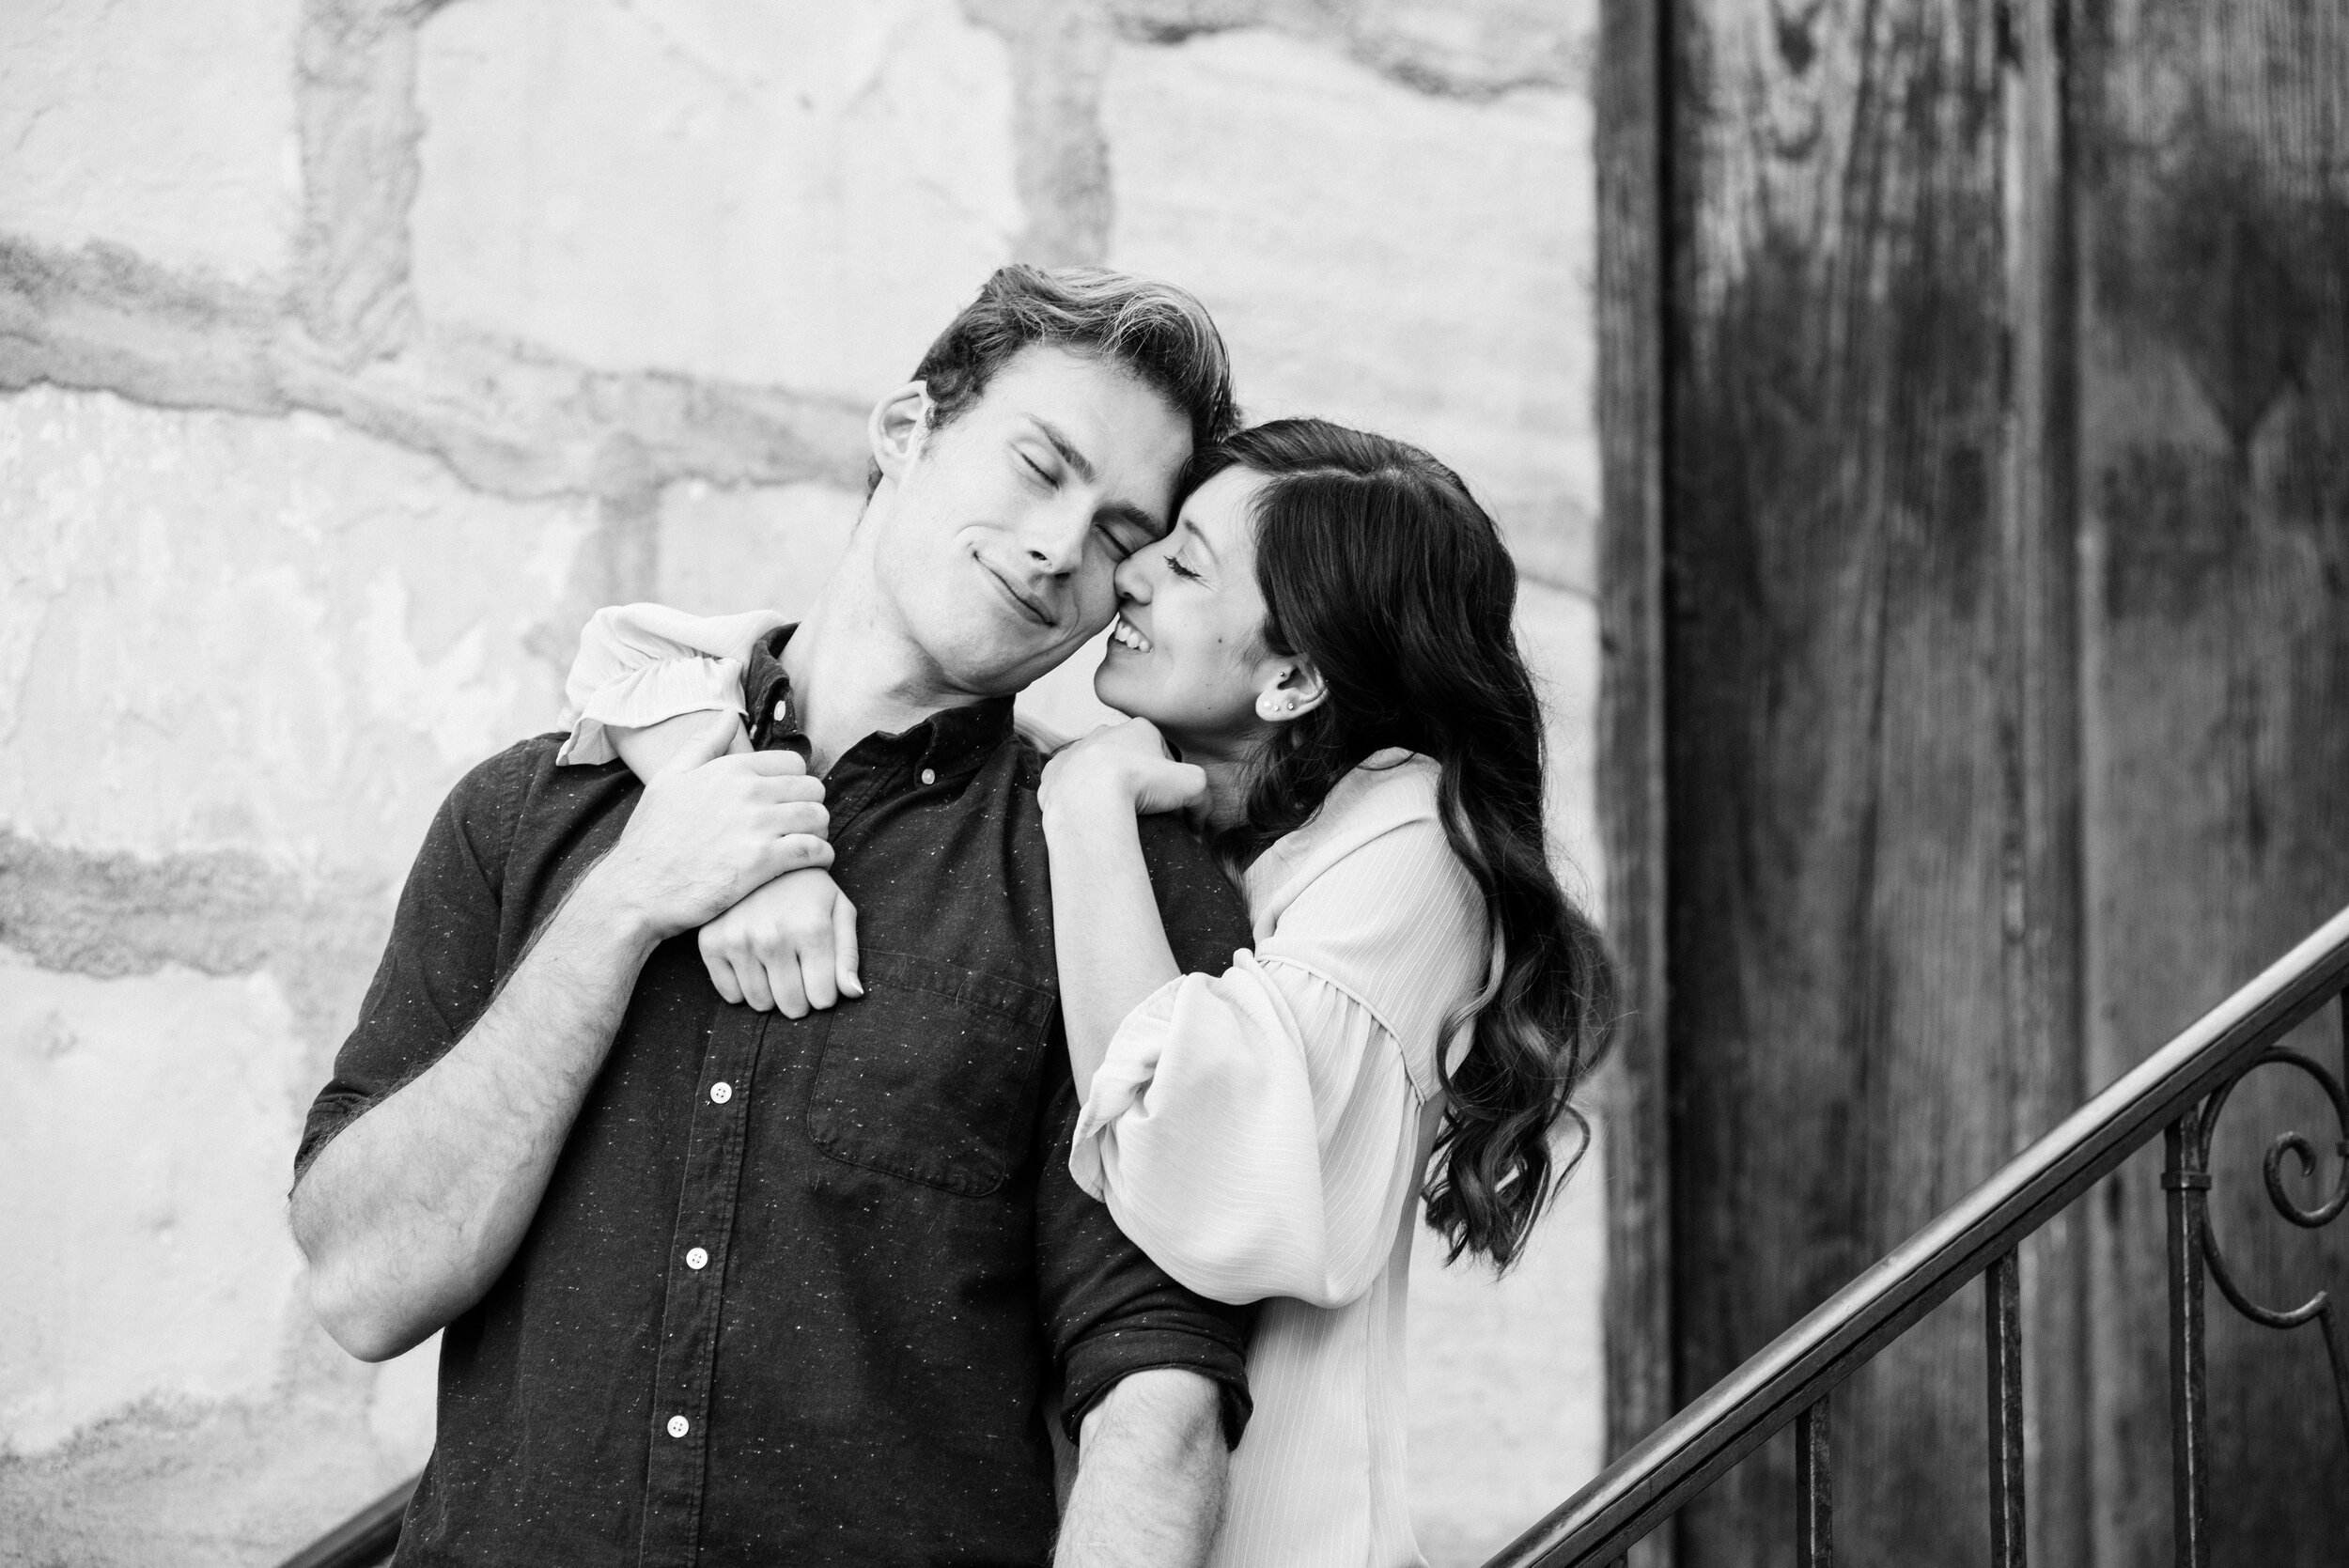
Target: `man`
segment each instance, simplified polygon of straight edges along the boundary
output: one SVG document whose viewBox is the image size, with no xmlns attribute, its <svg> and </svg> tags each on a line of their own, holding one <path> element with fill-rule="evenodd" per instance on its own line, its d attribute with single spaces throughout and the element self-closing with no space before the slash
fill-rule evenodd
<svg viewBox="0 0 2349 1568">
<path fill-rule="evenodd" d="M 1235 422 L 1221 339 L 1188 294 L 1111 273 L 999 272 L 868 423 L 876 481 L 847 558 L 810 620 L 762 642 L 743 686 L 754 751 L 722 757 L 732 719 L 642 787 L 619 766 L 555 768 L 558 736 L 526 741 L 473 771 L 444 804 L 407 884 L 385 959 L 303 1136 L 290 1215 L 328 1331 L 363 1358 L 392 1357 L 443 1327 L 437 1449 L 403 1527 L 400 1564 L 1042 1562 L 1055 1526 L 1044 1391 L 1057 1378 L 1081 1465 L 1059 1540 L 1062 1563 L 1196 1562 L 1214 1531 L 1226 1452 L 1247 1416 L 1240 1316 L 1174 1286 L 1073 1185 L 1065 1167 L 1073 1104 L 1056 997 L 1035 753 L 1012 736 L 1011 696 L 1108 623 L 1116 562 L 1165 534 L 1181 464 Z M 723 1003 L 706 977 L 690 933 L 777 874 L 825 863 L 863 914 L 864 998 L 798 1019 Z M 1242 908 L 1204 851 L 1163 822 L 1149 830 L 1159 899 L 1187 967 L 1220 968 L 1248 938 Z"/>
</svg>

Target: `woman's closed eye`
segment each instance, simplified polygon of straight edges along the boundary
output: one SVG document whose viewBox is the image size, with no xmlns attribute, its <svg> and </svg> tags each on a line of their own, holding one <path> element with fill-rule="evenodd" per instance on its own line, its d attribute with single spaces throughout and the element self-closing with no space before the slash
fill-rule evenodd
<svg viewBox="0 0 2349 1568">
<path fill-rule="evenodd" d="M 1184 564 L 1177 552 L 1169 552 L 1163 558 L 1169 568 L 1178 577 L 1188 581 L 1196 582 L 1202 580 L 1202 574 Z"/>
</svg>

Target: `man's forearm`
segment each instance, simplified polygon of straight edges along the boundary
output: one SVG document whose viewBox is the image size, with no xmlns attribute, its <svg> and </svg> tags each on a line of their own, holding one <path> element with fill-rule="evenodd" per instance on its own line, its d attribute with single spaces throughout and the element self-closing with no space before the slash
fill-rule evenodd
<svg viewBox="0 0 2349 1568">
<path fill-rule="evenodd" d="M 1183 1369 L 1160 1368 L 1133 1374 L 1120 1380 L 1086 1417 L 1082 1426 L 1076 1483 L 1066 1512 L 1054 1560 L 1058 1568 L 1193 1568 L 1205 1562 L 1221 1519 L 1229 1458 L 1221 1431 L 1219 1389 L 1211 1379 Z"/>
<path fill-rule="evenodd" d="M 362 1359 L 383 1359 L 420 1342 L 476 1301 L 506 1266 L 527 1229 L 578 1110 L 603 1061 L 654 938 L 646 924 L 608 895 L 592 871 L 552 917 L 474 1027 L 435 1064 L 359 1118 L 319 1152 L 293 1193 L 291 1218 L 295 1235 L 310 1262 L 312 1304 L 336 1342 Z"/>
</svg>

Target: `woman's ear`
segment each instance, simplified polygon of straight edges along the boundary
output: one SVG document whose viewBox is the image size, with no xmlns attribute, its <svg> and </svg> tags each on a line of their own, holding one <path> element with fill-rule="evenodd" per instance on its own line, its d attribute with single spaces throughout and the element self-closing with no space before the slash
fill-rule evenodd
<svg viewBox="0 0 2349 1568">
<path fill-rule="evenodd" d="M 1309 662 L 1283 662 L 1273 667 L 1272 677 L 1260 691 L 1254 709 L 1261 719 L 1277 723 L 1294 721 L 1319 706 L 1327 696 L 1327 687 L 1319 674 Z"/>
<path fill-rule="evenodd" d="M 932 404 L 925 382 L 916 380 L 898 387 L 875 405 L 868 419 L 867 434 L 871 457 L 885 477 L 899 478 L 915 458 L 927 431 Z"/>
</svg>

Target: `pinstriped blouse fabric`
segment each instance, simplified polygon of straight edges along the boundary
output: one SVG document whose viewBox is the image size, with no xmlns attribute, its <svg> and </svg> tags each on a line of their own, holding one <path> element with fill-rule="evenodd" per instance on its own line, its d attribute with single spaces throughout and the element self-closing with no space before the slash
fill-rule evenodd
<svg viewBox="0 0 2349 1568">
<path fill-rule="evenodd" d="M 1392 750 L 1374 756 L 1338 785 L 1313 822 L 1273 845 L 1248 872 L 1252 942 L 1221 976 L 1189 975 L 1158 991 L 1121 1025 L 1081 1113 L 1070 1166 L 1080 1186 L 1104 1199 L 1123 1230 L 1181 1283 L 1226 1302 L 1265 1299 L 1248 1360 L 1256 1414 L 1233 1460 L 1227 1514 L 1211 1560 L 1216 1568 L 1392 1568 L 1422 1562 L 1407 1510 L 1405 1312 L 1415 1203 L 1441 1111 L 1436 1056 L 1446 1017 L 1479 991 L 1490 962 L 1481 895 L 1445 839 L 1436 807 L 1437 765 L 1425 757 Z"/>
</svg>

